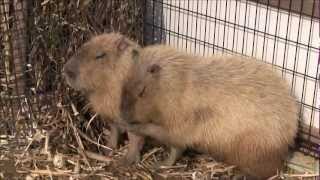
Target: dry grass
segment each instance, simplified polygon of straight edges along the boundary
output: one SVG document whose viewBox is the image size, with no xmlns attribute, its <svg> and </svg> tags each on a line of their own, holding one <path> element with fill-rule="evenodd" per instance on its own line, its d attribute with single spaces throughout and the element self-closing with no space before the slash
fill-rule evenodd
<svg viewBox="0 0 320 180">
<path fill-rule="evenodd" d="M 66 143 L 55 139 L 58 132 L 42 130 L 36 132 L 33 137 L 20 142 L 13 138 L 5 138 L 10 141 L 0 143 L 0 179 L 3 178 L 13 177 L 30 180 L 37 179 L 143 179 L 145 180 L 154 179 L 230 179 L 238 173 L 236 167 L 217 162 L 209 156 L 194 153 L 190 152 L 180 160 L 176 165 L 156 170 L 151 166 L 156 162 L 164 158 L 167 154 L 163 148 L 151 146 L 145 148 L 141 162 L 136 165 L 128 167 L 120 167 L 116 165 L 118 159 L 126 153 L 127 149 L 126 141 L 118 150 L 112 150 L 104 145 L 101 141 L 102 137 L 94 135 L 96 133 L 91 126 L 97 123 L 98 119 L 93 120 L 86 131 L 85 129 L 79 129 L 75 123 L 83 121 L 88 122 L 78 110 L 71 104 L 71 109 L 66 106 L 60 106 L 61 113 L 67 122 L 66 122 L 69 134 L 65 131 L 61 132 L 62 136 L 67 135 L 67 139 L 74 139 Z M 315 175 L 309 174 L 280 174 L 269 179 L 277 179 L 280 177 L 283 179 L 315 179 Z M 108 139 L 107 134 L 104 138 Z"/>
<path fill-rule="evenodd" d="M 60 177 L 64 179 L 71 178 L 95 178 L 118 179 L 124 178 L 141 179 L 176 178 L 189 178 L 193 179 L 201 177 L 209 177 L 219 179 L 217 178 L 223 175 L 226 177 L 232 176 L 234 167 L 228 166 L 216 162 L 210 157 L 198 155 L 190 160 L 187 156 L 181 160 L 179 164 L 171 167 L 167 167 L 157 171 L 152 168 L 152 164 L 167 155 L 161 147 L 146 148 L 141 163 L 135 166 L 127 167 L 118 167 L 116 164 L 117 160 L 126 153 L 127 149 L 126 145 L 114 151 L 100 143 L 98 136 L 89 137 L 93 132 L 90 126 L 87 133 L 75 126 L 75 122 L 84 121 L 83 117 L 74 107 L 70 114 L 68 109 L 61 106 L 62 115 L 64 113 L 70 132 L 67 138 L 75 139 L 74 143 L 71 142 L 58 145 L 56 140 L 51 137 L 56 135 L 53 131 L 37 131 L 33 138 L 29 139 L 21 149 L 12 157 L 9 149 L 3 151 L 7 155 L 3 155 L 1 161 L 4 162 L 9 162 L 13 165 L 6 171 L 2 172 L 3 176 L 7 176 L 10 172 L 21 177 L 26 176 L 36 179 Z M 94 124 L 96 120 L 95 120 L 90 124 Z"/>
</svg>

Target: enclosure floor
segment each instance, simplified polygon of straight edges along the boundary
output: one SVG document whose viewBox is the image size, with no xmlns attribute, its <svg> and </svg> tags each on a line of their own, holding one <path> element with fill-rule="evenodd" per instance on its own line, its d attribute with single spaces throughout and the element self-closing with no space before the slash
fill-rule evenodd
<svg viewBox="0 0 320 180">
<path fill-rule="evenodd" d="M 29 180 L 40 179 L 70 179 L 71 177 L 74 179 L 141 179 L 145 180 L 158 179 L 208 179 L 225 180 L 230 179 L 238 172 L 235 166 L 225 164 L 217 162 L 212 158 L 208 156 L 187 151 L 186 155 L 173 166 L 156 170 L 151 166 L 156 162 L 164 158 L 167 154 L 163 147 L 148 147 L 144 150 L 142 159 L 139 164 L 127 167 L 116 166 L 116 162 L 127 152 L 127 145 L 123 146 L 116 151 L 110 151 L 106 157 L 96 153 L 95 159 L 88 158 L 88 165 L 82 156 L 76 153 L 65 154 L 45 152 L 41 143 L 31 146 L 25 152 L 28 142 L 21 146 L 16 146 L 18 142 L 16 139 L 0 139 L 0 179 L 25 179 Z M 302 169 L 307 171 L 304 171 L 309 173 L 304 175 L 302 171 L 297 174 L 293 174 L 299 172 L 292 169 L 301 170 L 291 164 L 287 167 L 291 167 L 286 173 L 282 173 L 283 179 L 316 179 L 312 176 L 316 172 L 311 172 L 310 164 L 315 163 L 311 158 L 305 157 L 300 153 L 295 153 L 295 156 L 289 161 L 307 165 Z M 23 144 L 20 140 L 18 144 Z"/>
</svg>

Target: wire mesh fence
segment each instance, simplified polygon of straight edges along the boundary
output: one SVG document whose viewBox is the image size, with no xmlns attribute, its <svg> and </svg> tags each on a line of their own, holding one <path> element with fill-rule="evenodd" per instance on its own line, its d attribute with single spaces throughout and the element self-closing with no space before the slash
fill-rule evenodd
<svg viewBox="0 0 320 180">
<path fill-rule="evenodd" d="M 79 142 L 77 128 L 81 129 L 87 127 L 88 122 L 75 116 L 70 105 L 72 101 L 79 110 L 85 107 L 85 100 L 75 92 L 69 90 L 65 84 L 61 74 L 62 67 L 75 50 L 91 37 L 104 32 L 119 31 L 141 44 L 143 40 L 143 7 L 141 2 L 137 0 L 117 0 L 111 1 L 97 0 L 71 1 L 59 0 L 55 1 L 45 0 L 0 0 L 0 123 L 0 154 L 2 154 L 0 162 L 0 179 L 9 177 L 24 176 L 25 168 L 34 163 L 34 159 L 42 158 L 50 160 L 51 155 L 43 157 L 42 148 L 47 152 L 61 152 L 67 154 L 80 144 L 87 149 L 97 151 L 96 147 L 86 143 Z M 99 137 L 106 125 L 97 121 L 90 124 L 97 129 L 86 135 L 85 138 L 98 139 L 104 144 L 104 139 Z M 87 117 L 91 118 L 92 114 L 85 109 Z M 32 158 L 21 163 L 21 158 L 31 158 Z M 39 168 L 47 166 L 36 162 Z"/>
<path fill-rule="evenodd" d="M 2 58 L 1 59 L 1 66 L 1 110 L 2 120 L 5 123 L 1 123 L 2 128 L 1 129 L 5 131 L 13 131 L 12 123 L 8 123 L 8 118 L 9 116 L 13 117 L 14 116 L 17 121 L 20 119 L 16 115 L 20 113 L 19 109 L 22 109 L 21 104 L 18 102 L 21 100 L 25 83 L 23 78 L 23 74 L 24 70 L 23 68 L 26 63 L 26 46 L 25 42 L 26 38 L 26 31 L 25 14 L 26 4 L 21 2 L 2 1 L 0 13 L 1 13 L 1 31 L 2 31 L 0 39 L 1 39 L 1 48 L 0 50 Z M 8 129 L 6 127 L 12 127 Z"/>
<path fill-rule="evenodd" d="M 52 139 L 52 147 L 65 149 L 64 144 L 73 143 L 75 139 L 73 135 L 70 135 L 69 126 L 70 121 L 66 108 L 70 108 L 70 99 L 79 97 L 76 92 L 69 91 L 62 78 L 61 71 L 64 64 L 67 60 L 82 43 L 94 35 L 111 31 L 119 31 L 142 44 L 143 37 L 143 8 L 140 1 L 123 0 L 117 1 L 90 0 L 86 1 L 68 1 L 60 0 L 56 1 L 22 0 L 0 0 L 0 116 L 0 154 L 15 152 L 10 154 L 14 160 L 19 153 L 27 147 L 29 139 L 35 137 L 37 133 L 43 134 L 43 129 Z M 75 121 L 73 125 L 79 128 L 85 127 L 83 121 Z M 80 97 L 77 101 L 82 102 Z"/>
<path fill-rule="evenodd" d="M 39 123 L 43 123 L 54 116 L 47 114 L 55 113 L 54 107 L 61 102 L 63 97 L 66 93 L 65 86 L 61 77 L 61 69 L 67 58 L 73 53 L 75 49 L 91 36 L 107 31 L 120 31 L 142 42 L 142 10 L 138 1 L 95 1 L 90 3 L 90 1 L 73 2 L 61 1 L 16 1 L 2 0 L 0 3 L 1 31 L 0 35 L 1 43 L 0 55 L 1 59 L 1 121 L 2 130 L 6 131 L 10 134 L 15 134 L 18 122 L 28 126 L 32 126 Z"/>
<path fill-rule="evenodd" d="M 279 73 L 291 84 L 291 93 L 295 95 L 300 105 L 300 120 L 301 124 L 299 142 L 302 148 L 315 156 L 319 156 L 319 108 L 320 104 L 319 91 L 319 46 L 320 42 L 319 31 L 319 1 L 275 1 L 271 0 L 257 1 L 243 1 L 223 0 L 219 1 L 183 0 L 154 0 L 148 2 L 155 5 L 156 9 L 148 9 L 150 13 L 161 14 L 160 19 L 147 20 L 145 24 L 152 29 L 155 41 L 159 41 L 186 51 L 187 52 L 207 56 L 214 54 L 237 54 L 254 57 L 272 65 L 279 70 Z"/>
</svg>

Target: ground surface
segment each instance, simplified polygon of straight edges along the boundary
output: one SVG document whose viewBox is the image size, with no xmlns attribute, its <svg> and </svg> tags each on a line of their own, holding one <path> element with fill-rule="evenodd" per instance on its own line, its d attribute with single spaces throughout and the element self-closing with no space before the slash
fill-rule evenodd
<svg viewBox="0 0 320 180">
<path fill-rule="evenodd" d="M 235 166 L 227 165 L 217 162 L 209 156 L 189 152 L 174 166 L 156 170 L 152 168 L 152 164 L 167 155 L 162 147 L 147 148 L 144 153 L 141 163 L 128 167 L 120 167 L 115 165 L 118 159 L 125 154 L 127 147 L 123 146 L 119 149 L 115 151 L 109 151 L 109 156 L 103 156 L 98 153 L 93 153 L 89 151 L 84 151 L 88 160 L 79 154 L 82 152 L 77 152 L 74 146 L 74 153 L 64 154 L 57 152 L 46 151 L 44 146 L 38 146 L 37 142 L 33 141 L 33 143 L 20 141 L 18 142 L 16 139 L 7 137 L 6 139 L 2 138 L 0 142 L 0 179 L 24 179 L 28 180 L 43 179 L 69 179 L 67 180 L 76 179 L 140 179 L 144 180 L 159 179 L 211 179 L 224 180 L 231 179 L 237 171 Z M 307 178 L 312 175 L 306 175 L 288 178 L 294 174 L 284 176 L 284 179 L 316 179 L 314 178 Z"/>
</svg>

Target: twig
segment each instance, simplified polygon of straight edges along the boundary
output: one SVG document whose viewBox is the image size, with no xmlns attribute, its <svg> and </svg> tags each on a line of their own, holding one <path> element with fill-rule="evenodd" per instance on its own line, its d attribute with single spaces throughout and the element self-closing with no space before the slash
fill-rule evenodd
<svg viewBox="0 0 320 180">
<path fill-rule="evenodd" d="M 67 170 L 68 171 L 57 171 L 41 170 L 35 170 L 25 171 L 21 171 L 17 170 L 18 173 L 30 173 L 34 175 L 49 175 L 51 174 L 53 176 L 72 176 L 72 175 L 71 171 Z"/>
<path fill-rule="evenodd" d="M 78 152 L 82 155 L 86 164 L 91 168 L 91 166 L 84 152 L 84 147 L 80 137 L 79 136 L 79 135 L 76 128 L 74 126 L 72 122 L 71 121 L 71 126 L 73 130 L 74 134 L 74 135 L 79 146 Z"/>
<path fill-rule="evenodd" d="M 85 153 L 89 158 L 100 161 L 104 162 L 108 162 L 108 163 L 112 161 L 112 159 L 108 157 L 101 155 L 98 154 L 90 151 L 85 151 Z"/>
<path fill-rule="evenodd" d="M 310 177 L 319 177 L 320 175 L 320 174 L 283 174 L 283 176 L 288 178 L 293 177 L 301 177 L 305 178 Z"/>
<path fill-rule="evenodd" d="M 50 179 L 53 180 L 52 173 L 52 171 L 50 169 L 48 165 L 47 164 L 47 169 L 49 173 Z"/>
<path fill-rule="evenodd" d="M 71 102 L 71 107 L 74 114 L 72 114 L 76 117 L 80 114 L 77 110 L 74 104 Z"/>
<path fill-rule="evenodd" d="M 44 151 L 48 154 L 50 153 L 49 150 L 49 136 L 48 132 L 46 132 L 45 139 Z"/>
<path fill-rule="evenodd" d="M 142 160 L 141 161 L 142 163 L 146 160 L 151 156 L 161 150 L 163 149 L 161 148 L 154 148 L 154 149 L 145 155 L 144 155 Z"/>
<path fill-rule="evenodd" d="M 91 143 L 97 145 L 98 147 L 102 147 L 108 150 L 112 151 L 112 148 L 110 148 L 104 145 L 98 143 L 89 138 L 89 137 L 78 129 L 78 131 L 79 135 Z"/>
<path fill-rule="evenodd" d="M 34 137 L 34 138 L 31 139 L 31 140 L 26 147 L 23 152 L 20 156 L 20 158 L 16 161 L 15 166 L 17 166 L 21 161 L 21 159 L 25 154 L 28 150 L 32 143 L 36 140 L 38 140 L 38 139 L 41 134 L 37 134 L 37 132 Z"/>
<path fill-rule="evenodd" d="M 97 115 L 97 113 L 93 115 L 89 121 L 86 127 L 86 132 L 90 126 L 91 122 L 94 120 Z"/>
<path fill-rule="evenodd" d="M 271 180 L 276 179 L 280 176 L 279 175 L 275 175 L 273 176 L 268 178 L 267 180 Z"/>
<path fill-rule="evenodd" d="M 187 164 L 181 164 L 183 165 L 179 165 L 167 166 L 161 166 L 160 169 L 175 169 L 186 168 L 187 166 Z"/>
<path fill-rule="evenodd" d="M 72 129 L 73 129 L 74 135 L 79 146 L 79 150 L 78 148 L 79 153 L 83 156 L 84 159 L 86 164 L 87 164 L 90 169 L 91 169 L 91 166 L 84 152 L 84 146 L 82 142 L 76 127 L 74 126 L 72 118 L 71 118 L 69 114 L 69 117 Z M 76 109 L 73 103 L 71 103 L 71 106 L 75 117 L 79 116 L 79 112 Z"/>
</svg>

